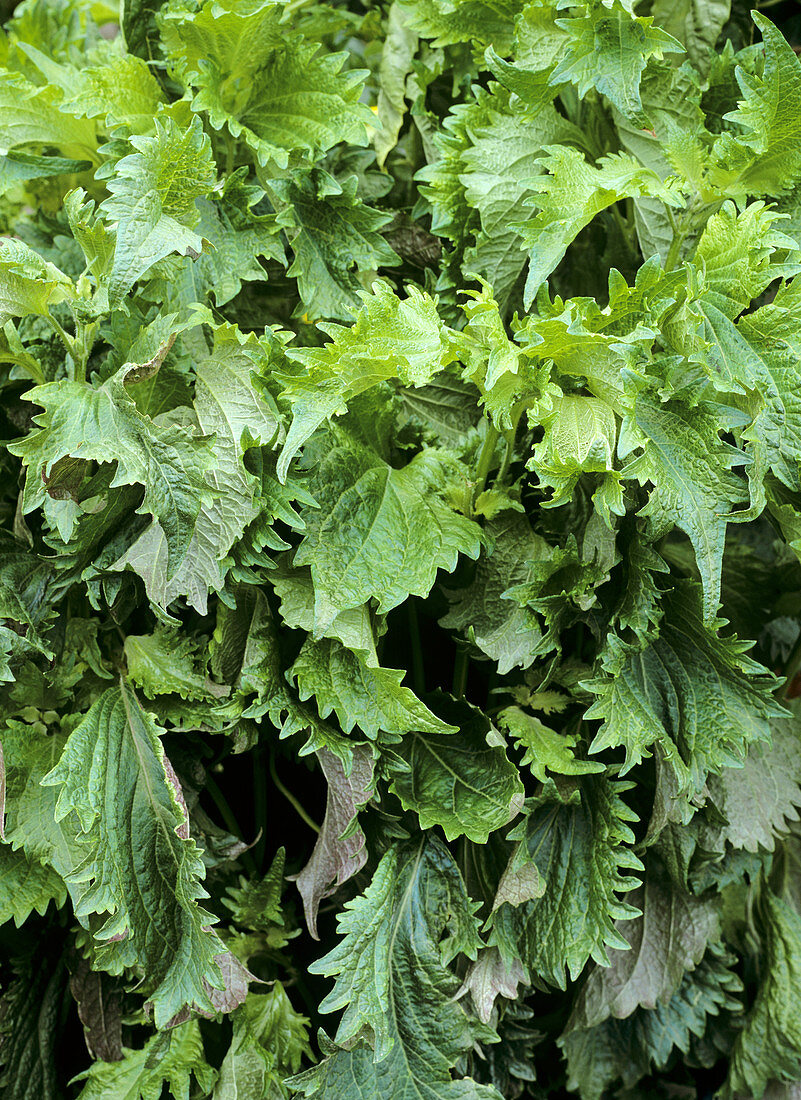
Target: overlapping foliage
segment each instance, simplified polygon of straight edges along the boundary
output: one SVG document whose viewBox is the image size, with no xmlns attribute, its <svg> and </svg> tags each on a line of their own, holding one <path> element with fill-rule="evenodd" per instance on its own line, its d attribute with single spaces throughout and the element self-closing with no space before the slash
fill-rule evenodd
<svg viewBox="0 0 801 1100">
<path fill-rule="evenodd" d="M 791 5 L 767 3 L 775 22 L 735 0 L 364 0 L 25 0 L 10 13 L 0 43 L 0 464 L 0 1088 L 9 1100 L 276 1100 L 687 1099 L 792 1100 L 801 1094 L 801 715 L 795 702 L 801 655 L 801 77 Z"/>
</svg>

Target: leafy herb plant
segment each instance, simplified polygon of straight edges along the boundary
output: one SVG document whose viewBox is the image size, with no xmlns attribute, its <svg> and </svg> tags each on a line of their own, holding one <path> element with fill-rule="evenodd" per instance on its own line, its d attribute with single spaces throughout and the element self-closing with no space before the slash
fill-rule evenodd
<svg viewBox="0 0 801 1100">
<path fill-rule="evenodd" d="M 515 1100 L 695 1098 L 797 1100 L 801 1091 L 801 721 L 795 700 L 801 649 L 801 69 L 797 5 L 700 0 L 27 0 L 8 11 L 0 43 L 0 976 L 0 1085 L 7 1100 Z"/>
</svg>

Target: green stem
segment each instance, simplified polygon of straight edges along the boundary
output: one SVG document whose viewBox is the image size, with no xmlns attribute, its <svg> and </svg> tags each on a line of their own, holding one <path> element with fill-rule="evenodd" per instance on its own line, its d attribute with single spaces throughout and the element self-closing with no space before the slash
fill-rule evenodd
<svg viewBox="0 0 801 1100">
<path fill-rule="evenodd" d="M 636 253 L 636 247 L 632 239 L 631 231 L 624 221 L 619 209 L 618 204 L 614 203 L 611 207 L 613 218 L 626 245 L 628 251 L 633 255 Z"/>
<path fill-rule="evenodd" d="M 407 602 L 407 611 L 412 653 L 412 679 L 415 692 L 421 696 L 425 691 L 425 682 L 424 665 L 420 637 L 417 607 L 415 600 L 412 596 Z"/>
<path fill-rule="evenodd" d="M 269 761 L 269 768 L 271 777 L 276 788 L 290 803 L 305 823 L 314 831 L 319 834 L 320 832 L 320 826 L 311 818 L 302 805 L 297 799 L 284 785 L 280 780 L 277 775 L 275 767 L 275 753 L 271 750 Z"/>
<path fill-rule="evenodd" d="M 233 835 L 244 841 L 241 829 L 226 799 L 218 785 L 211 775 L 207 772 L 205 786 L 225 825 Z M 242 863 L 249 873 L 254 876 L 258 875 L 258 870 L 254 859 L 249 850 L 241 854 Z"/>
<path fill-rule="evenodd" d="M 680 224 L 676 220 L 670 207 L 664 206 L 673 232 L 673 237 L 665 263 L 665 271 L 673 270 L 679 261 L 682 246 L 691 229 L 693 218 L 698 202 L 699 197 L 697 194 L 691 201 L 685 212 Z"/>
<path fill-rule="evenodd" d="M 470 658 L 467 650 L 463 648 L 458 650 L 454 667 L 453 686 L 453 695 L 457 698 L 461 698 L 465 697 L 470 662 Z"/>
<path fill-rule="evenodd" d="M 499 436 L 498 430 L 488 421 L 487 433 L 480 451 L 476 468 L 476 478 L 474 490 L 472 496 L 471 511 L 478 497 L 484 490 L 494 456 L 496 446 Z"/>
<path fill-rule="evenodd" d="M 785 678 L 777 693 L 781 700 L 786 699 L 788 692 L 793 680 L 801 667 L 801 631 L 791 651 L 785 666 L 784 673 Z"/>
<path fill-rule="evenodd" d="M 680 229 L 676 227 L 666 260 L 665 267 L 665 271 L 670 271 L 674 269 L 678 262 L 682 246 L 687 235 L 689 227 L 683 227 Z"/>
<path fill-rule="evenodd" d="M 85 379 L 77 377 L 78 371 L 78 356 L 76 350 L 75 341 L 64 329 L 55 317 L 48 313 L 46 317 L 51 326 L 60 338 L 66 349 L 68 354 L 73 360 L 75 375 L 75 380 L 80 381 Z"/>
<path fill-rule="evenodd" d="M 521 405 L 512 415 L 512 426 L 504 433 L 506 444 L 501 465 L 495 480 L 495 485 L 500 486 L 504 484 L 512 461 L 518 426 L 525 406 Z"/>
</svg>

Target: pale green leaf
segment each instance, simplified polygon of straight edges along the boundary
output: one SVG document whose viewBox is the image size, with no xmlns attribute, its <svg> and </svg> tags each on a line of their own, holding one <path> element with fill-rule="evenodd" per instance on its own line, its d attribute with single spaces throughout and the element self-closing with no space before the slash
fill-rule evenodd
<svg viewBox="0 0 801 1100">
<path fill-rule="evenodd" d="M 682 53 L 684 47 L 659 26 L 654 26 L 654 16 L 634 16 L 620 0 L 614 3 L 593 3 L 586 6 L 583 14 L 558 20 L 559 24 L 569 37 L 563 53 L 549 79 L 554 84 L 569 82 L 577 86 L 579 95 L 583 97 L 593 87 L 607 98 L 626 117 L 645 125 L 648 120 L 644 113 L 640 92 L 640 78 L 648 61 L 653 58 L 661 59 L 665 53 Z"/>
<path fill-rule="evenodd" d="M 284 479 L 290 461 L 303 444 L 326 419 L 344 410 L 348 401 L 385 380 L 396 379 L 408 385 L 423 386 L 455 358 L 446 328 L 438 316 L 435 301 L 409 286 L 407 298 L 398 298 L 384 282 L 374 283 L 371 295 L 365 295 L 361 308 L 352 326 L 328 324 L 321 326 L 331 340 L 321 347 L 290 349 L 288 355 L 303 366 L 305 372 L 283 375 L 284 393 L 292 408 L 292 422 L 278 465 L 279 476 Z"/>
<path fill-rule="evenodd" d="M 22 241 L 8 238 L 0 241 L 0 325 L 4 325 L 11 317 L 24 317 L 30 315 L 47 316 L 51 307 L 61 302 L 74 300 L 76 293 L 72 280 L 54 265 L 44 260 Z"/>
<path fill-rule="evenodd" d="M 106 64 L 82 68 L 70 82 L 67 96 L 61 108 L 79 118 L 101 118 L 109 128 L 119 123 L 127 124 L 134 133 L 142 134 L 151 130 L 160 105 L 166 102 L 161 87 L 148 66 L 141 58 L 129 54 L 109 60 Z"/>
<path fill-rule="evenodd" d="M 307 1031 L 308 1020 L 295 1011 L 280 981 L 275 981 L 269 991 L 262 993 L 252 992 L 232 1016 L 233 1038 L 220 1069 L 212 1100 L 246 1100 L 260 1096 L 283 1096 L 282 1081 L 290 1073 L 297 1073 L 303 1057 L 310 1054 Z"/>
<path fill-rule="evenodd" d="M 189 1021 L 174 1029 L 152 1035 L 141 1049 L 124 1049 L 122 1061 L 114 1062 L 97 1061 L 86 1071 L 75 1079 L 85 1081 L 78 1100 L 160 1100 L 165 1082 L 175 1097 L 188 1097 L 192 1077 L 207 1094 L 214 1085 L 216 1074 L 206 1061 L 198 1021 Z"/>
<path fill-rule="evenodd" d="M 407 25 L 406 14 L 400 0 L 393 0 L 387 18 L 387 29 L 382 50 L 379 75 L 378 117 L 382 125 L 373 138 L 378 166 L 382 168 L 389 153 L 396 145 L 406 110 L 406 80 L 411 71 L 413 59 L 418 46 L 418 35 Z"/>
<path fill-rule="evenodd" d="M 374 597 L 382 614 L 403 602 L 410 595 L 426 596 L 434 584 L 438 569 L 454 570 L 460 553 L 475 559 L 480 549 L 478 525 L 453 511 L 439 495 L 447 473 L 447 465 L 436 451 L 423 451 L 401 470 L 389 466 L 370 451 L 344 443 L 329 449 L 315 470 L 310 489 L 321 505 L 320 510 L 303 515 L 308 529 L 295 557 L 295 565 L 310 565 L 315 591 L 315 626 L 323 630 L 340 612 L 360 606 Z"/>
<path fill-rule="evenodd" d="M 308 172 L 297 171 L 287 178 L 274 181 L 273 187 L 285 206 L 278 211 L 277 223 L 285 228 L 295 258 L 287 273 L 296 277 L 301 301 L 310 319 L 330 318 L 349 321 L 360 310 L 361 294 L 368 286 L 378 268 L 398 265 L 398 257 L 379 231 L 391 220 L 390 215 L 365 204 L 358 195 L 358 177 L 351 175 L 340 181 L 317 166 Z"/>
<path fill-rule="evenodd" d="M 433 39 L 432 45 L 439 47 L 469 42 L 474 42 L 485 45 L 495 44 L 504 52 L 511 43 L 515 18 L 523 6 L 520 0 L 501 0 L 497 3 L 489 3 L 484 0 L 455 0 L 447 4 L 438 3 L 433 0 L 401 0 L 409 24 L 421 37 Z"/>
<path fill-rule="evenodd" d="M 556 775 L 580 775 L 604 771 L 604 765 L 598 762 L 580 759 L 574 754 L 579 738 L 574 734 L 560 733 L 546 726 L 536 717 L 528 714 L 519 707 L 507 707 L 498 716 L 498 723 L 511 737 L 523 751 L 521 766 L 528 766 L 535 777 L 541 782 L 546 782 L 547 770 Z"/>
<path fill-rule="evenodd" d="M 316 639 L 318 635 L 314 634 L 314 588 L 309 569 L 289 569 L 281 562 L 277 569 L 271 571 L 268 578 L 281 602 L 281 617 L 287 626 L 304 630 Z M 376 654 L 373 617 L 367 604 L 339 613 L 319 636 L 338 640 L 341 644 L 355 653 L 370 667 L 377 667 L 378 659 Z"/>
<path fill-rule="evenodd" d="M 578 150 L 565 146 L 553 146 L 546 148 L 546 156 L 537 159 L 547 169 L 547 175 L 533 177 L 529 186 L 536 194 L 532 202 L 537 208 L 537 214 L 522 225 L 523 244 L 532 251 L 524 302 L 529 305 L 542 283 L 563 258 L 568 247 L 580 232 L 600 212 L 619 200 L 629 197 L 654 196 L 671 207 L 682 206 L 682 201 L 676 188 L 662 181 L 657 173 L 644 167 L 629 154 L 611 154 L 600 159 L 596 165 L 590 164 Z"/>
<path fill-rule="evenodd" d="M 204 242 L 195 230 L 200 216 L 196 200 L 209 194 L 215 178 L 210 141 L 196 116 L 185 130 L 168 114 L 154 120 L 155 136 L 137 136 L 130 139 L 135 151 L 117 161 L 108 188 L 110 195 L 100 207 L 107 221 L 116 228 L 116 246 L 109 281 L 109 299 L 112 306 L 118 306 L 135 283 L 157 262 L 172 253 L 200 254 Z"/>
<path fill-rule="evenodd" d="M 124 645 L 124 652 L 129 678 L 151 699 L 160 694 L 176 693 L 187 699 L 211 699 L 225 693 L 227 689 L 215 684 L 199 671 L 198 645 L 194 640 L 164 626 L 159 626 L 150 635 L 127 635 Z"/>
<path fill-rule="evenodd" d="M 782 34 L 764 14 L 754 10 L 752 17 L 763 37 L 765 52 L 764 70 L 760 76 L 738 67 L 737 78 L 742 95 L 737 109 L 725 117 L 740 129 L 727 128 L 718 138 L 712 152 L 718 168 L 713 178 L 717 184 L 736 196 L 772 196 L 784 194 L 801 175 L 801 155 L 799 141 L 801 134 L 801 63 Z"/>
<path fill-rule="evenodd" d="M 137 365 L 128 363 L 97 389 L 85 382 L 59 381 L 36 387 L 26 397 L 44 409 L 37 428 L 12 447 L 39 484 L 34 497 L 25 504 L 28 509 L 38 506 L 43 496 L 42 474 L 48 476 L 54 464 L 66 456 L 106 463 L 116 460 L 117 466 L 112 486 L 141 484 L 146 492 L 138 511 L 156 518 L 165 534 L 167 549 L 166 571 L 168 579 L 175 574 L 188 551 L 203 501 L 211 496 L 205 473 L 215 461 L 210 442 L 178 426 L 162 426 L 138 411 L 125 383 L 135 384 Z"/>
<path fill-rule="evenodd" d="M 206 489 L 183 557 L 177 569 L 170 569 L 170 541 L 167 526 L 158 518 L 114 565 L 119 570 L 129 565 L 144 578 L 149 598 L 165 608 L 180 596 L 185 596 L 192 605 L 205 614 L 209 591 L 221 591 L 232 559 L 228 556 L 251 522 L 260 515 L 258 478 L 245 467 L 244 452 L 256 444 L 269 445 L 279 433 L 278 415 L 271 397 L 260 383 L 269 361 L 267 350 L 254 335 L 245 336 L 233 325 L 222 325 L 215 330 L 213 352 L 195 362 L 195 386 L 194 409 L 200 434 L 210 440 L 206 451 L 213 456 L 205 480 Z"/>
<path fill-rule="evenodd" d="M 59 89 L 51 85 L 36 86 L 16 74 L 5 72 L 0 74 L 0 145 L 5 149 L 13 149 L 23 145 L 56 147 L 65 157 L 97 161 L 97 146 L 96 125 L 92 120 L 79 119 L 61 110 L 63 95 Z"/>
</svg>

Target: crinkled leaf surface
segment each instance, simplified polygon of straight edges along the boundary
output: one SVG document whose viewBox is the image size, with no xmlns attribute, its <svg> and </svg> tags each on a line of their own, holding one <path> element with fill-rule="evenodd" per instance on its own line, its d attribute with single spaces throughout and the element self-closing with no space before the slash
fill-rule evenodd
<svg viewBox="0 0 801 1100">
<path fill-rule="evenodd" d="M 108 914 L 96 933 L 97 961 L 116 971 L 123 965 L 138 967 L 149 983 L 155 1021 L 162 1026 L 186 1005 L 210 1008 L 209 992 L 221 982 L 215 958 L 223 953 L 222 945 L 210 928 L 214 918 L 201 908 L 203 868 L 197 847 L 191 839 L 178 835 L 185 818 L 167 776 L 157 727 L 139 703 L 129 685 L 122 681 L 119 687 L 107 689 L 71 735 L 55 768 L 45 777 L 46 785 L 60 787 L 55 817 L 59 821 L 70 815 L 86 838 L 87 857 L 84 863 L 71 869 L 69 877 L 76 892 L 76 915 L 87 920 L 93 913 Z"/>
</svg>

